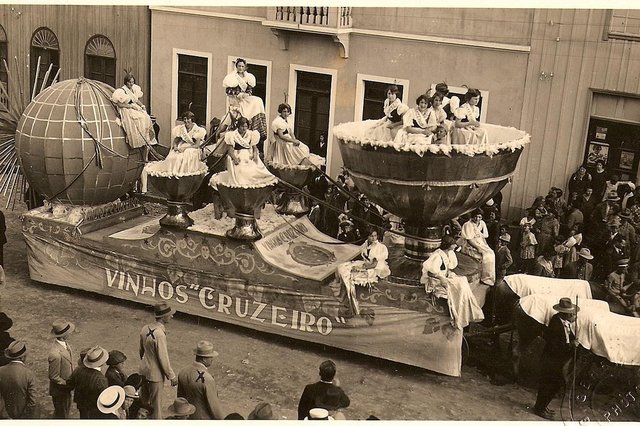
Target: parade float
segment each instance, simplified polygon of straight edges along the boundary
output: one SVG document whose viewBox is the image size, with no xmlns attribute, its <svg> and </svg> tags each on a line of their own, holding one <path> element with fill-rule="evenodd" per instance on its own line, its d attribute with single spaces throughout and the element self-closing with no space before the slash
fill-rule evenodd
<svg viewBox="0 0 640 426">
<path fill-rule="evenodd" d="M 167 213 L 150 213 L 134 198 L 124 199 L 143 168 L 141 149 L 129 149 L 115 107 L 108 101 L 111 89 L 88 79 L 61 81 L 40 93 L 24 111 L 16 129 L 16 149 L 27 180 L 50 201 L 49 205 L 26 212 L 22 217 L 31 279 L 147 304 L 169 301 L 178 311 L 271 333 L 395 361 L 454 376 L 461 375 L 462 330 L 452 327 L 447 305 L 427 294 L 415 275 L 423 258 L 438 244 L 442 223 L 482 204 L 503 187 L 514 172 L 518 158 L 530 137 L 517 129 L 488 125 L 493 144 L 480 147 L 432 146 L 420 152 L 361 137 L 352 122 L 337 126 L 335 131 L 345 164 L 359 188 L 372 200 L 407 221 L 407 237 L 404 249 L 391 249 L 391 276 L 356 291 L 361 312 L 354 314 L 343 286 L 333 278 L 338 265 L 359 256 L 360 247 L 338 241 L 318 231 L 304 214 L 308 205 L 291 191 L 277 207 L 264 203 L 275 185 L 249 190 L 217 186 L 224 205 L 232 208 L 234 217 L 221 216 L 213 205 L 187 213 L 188 196 L 202 183 L 204 172 L 186 177 L 149 173 L 150 180 L 167 198 Z M 479 263 L 462 255 L 457 273 L 467 276 L 481 304 L 487 287 L 479 284 Z M 309 180 L 308 169 L 283 168 L 267 164 L 282 181 L 290 181 L 289 189 L 302 186 Z"/>
</svg>

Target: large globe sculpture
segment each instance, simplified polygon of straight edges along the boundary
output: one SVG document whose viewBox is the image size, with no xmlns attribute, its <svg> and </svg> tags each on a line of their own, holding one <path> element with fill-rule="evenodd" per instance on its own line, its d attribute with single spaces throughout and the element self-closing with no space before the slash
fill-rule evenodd
<svg viewBox="0 0 640 426">
<path fill-rule="evenodd" d="M 118 123 L 117 108 L 109 101 L 114 89 L 104 83 L 82 78 L 60 82 L 42 91 L 26 108 L 17 126 L 16 135 L 16 149 L 23 172 L 34 189 L 52 200 L 75 205 L 97 205 L 114 201 L 131 190 L 143 167 L 143 148 L 130 149 L 126 141 L 124 131 Z"/>
<path fill-rule="evenodd" d="M 416 260 L 423 260 L 440 245 L 442 226 L 455 217 L 479 207 L 496 194 L 505 186 L 514 173 L 524 145 L 530 142 L 530 136 L 523 131 L 513 128 L 487 124 L 483 124 L 491 143 L 487 145 L 442 145 L 408 146 L 390 141 L 381 141 L 368 139 L 361 123 L 345 123 L 334 127 L 334 134 L 338 139 L 343 162 L 359 190 L 386 210 L 404 219 L 406 232 L 404 256 Z"/>
</svg>

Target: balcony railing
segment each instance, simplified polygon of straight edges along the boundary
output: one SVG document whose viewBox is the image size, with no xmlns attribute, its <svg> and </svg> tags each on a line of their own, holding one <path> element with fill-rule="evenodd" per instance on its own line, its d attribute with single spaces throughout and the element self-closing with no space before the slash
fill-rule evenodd
<svg viewBox="0 0 640 426">
<path fill-rule="evenodd" d="M 290 32 L 301 32 L 330 35 L 341 48 L 341 57 L 347 58 L 349 53 L 349 36 L 352 26 L 351 7 L 337 7 L 307 6 L 301 7 L 285 6 L 267 7 L 267 19 L 261 23 L 269 27 L 278 38 L 282 49 L 287 50 Z"/>
<path fill-rule="evenodd" d="M 313 25 L 328 28 L 351 28 L 351 7 L 293 7 L 282 6 L 278 7 L 269 7 L 269 19 L 286 23 L 302 25 Z"/>
</svg>

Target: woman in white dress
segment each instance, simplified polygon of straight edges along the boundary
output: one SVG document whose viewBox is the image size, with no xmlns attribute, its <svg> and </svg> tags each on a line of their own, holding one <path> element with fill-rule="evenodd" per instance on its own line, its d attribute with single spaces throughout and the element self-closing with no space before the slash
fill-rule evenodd
<svg viewBox="0 0 640 426">
<path fill-rule="evenodd" d="M 127 72 L 124 78 L 124 85 L 113 92 L 111 99 L 118 107 L 120 113 L 122 126 L 126 134 L 126 140 L 131 148 L 137 148 L 145 146 L 149 144 L 155 144 L 155 134 L 151 119 L 147 113 L 145 107 L 140 100 L 143 95 L 141 88 L 135 84 L 135 78 L 131 73 Z"/>
<path fill-rule="evenodd" d="M 206 136 L 206 129 L 199 126 L 194 122 L 195 115 L 190 111 L 186 111 L 182 116 L 183 124 L 174 127 L 171 132 L 171 148 L 165 160 L 163 161 L 167 171 L 175 175 L 180 175 L 191 174 L 202 170 L 203 166 L 201 159 L 201 147 Z"/>
<path fill-rule="evenodd" d="M 336 274 L 338 278 L 344 285 L 352 307 L 354 314 L 358 315 L 360 312 L 356 294 L 355 286 L 358 285 L 364 286 L 375 283 L 381 278 L 387 278 L 390 274 L 390 270 L 387 262 L 388 256 L 388 250 L 386 246 L 378 241 L 378 231 L 372 230 L 369 234 L 365 242 L 362 247 L 361 254 L 362 260 L 357 260 L 343 263 L 338 266 Z"/>
<path fill-rule="evenodd" d="M 452 143 L 460 145 L 479 144 L 488 144 L 488 136 L 486 131 L 478 121 L 481 112 L 477 106 L 480 100 L 480 90 L 470 88 L 465 95 L 465 103 L 454 111 L 455 121 L 452 138 Z"/>
<path fill-rule="evenodd" d="M 319 167 L 324 164 L 324 159 L 317 155 L 311 154 L 308 146 L 295 137 L 293 126 L 289 119 L 291 112 L 291 108 L 289 104 L 284 103 L 279 105 L 278 110 L 279 116 L 273 120 L 271 127 L 273 138 L 273 143 L 267 153 L 265 148 L 265 158 L 267 158 L 272 162 L 281 165 L 296 166 L 306 164 L 312 164 Z"/>
<path fill-rule="evenodd" d="M 421 283 L 425 285 L 425 291 L 439 298 L 447 299 L 454 327 L 462 329 L 472 322 L 477 322 L 485 319 L 482 310 L 472 292 L 466 277 L 457 275 L 452 271 L 459 265 L 455 251 L 457 246 L 453 237 L 444 235 L 440 248 L 433 252 L 427 260 L 422 265 Z"/>
<path fill-rule="evenodd" d="M 237 122 L 237 129 L 226 133 L 225 136 L 225 143 L 227 146 L 227 170 L 211 177 L 211 186 L 215 186 L 220 183 L 226 186 L 233 187 L 255 188 L 277 183 L 277 179 L 266 168 L 260 159 L 257 145 L 259 141 L 259 135 L 257 131 L 249 130 L 249 124 L 247 118 L 241 117 Z"/>
<path fill-rule="evenodd" d="M 433 114 L 433 110 L 429 111 L 429 98 L 425 95 L 420 95 L 416 100 L 416 107 L 409 110 L 402 116 L 402 127 L 398 132 L 394 140 L 397 143 L 401 143 L 409 145 L 422 144 L 432 144 L 433 134 L 437 126 L 436 118 L 431 118 L 430 113 Z"/>
<path fill-rule="evenodd" d="M 223 83 L 227 96 L 229 96 L 230 105 L 235 106 L 240 111 L 241 115 L 249 120 L 250 128 L 259 132 L 261 142 L 267 139 L 267 127 L 265 109 L 264 104 L 261 98 L 252 95 L 252 91 L 256 84 L 256 80 L 255 76 L 247 71 L 247 62 L 242 58 L 237 58 L 235 62 L 235 70 L 224 77 Z"/>
<path fill-rule="evenodd" d="M 487 231 L 485 234 L 486 226 L 482 219 L 482 212 L 478 209 L 462 227 L 461 235 L 462 239 L 461 252 L 468 255 L 482 263 L 482 268 L 480 281 L 485 285 L 493 286 L 495 282 L 495 253 L 487 243 L 485 235 L 489 236 Z"/>
<path fill-rule="evenodd" d="M 408 105 L 403 104 L 398 97 L 399 93 L 399 88 L 395 85 L 390 85 L 387 90 L 387 98 L 384 102 L 384 112 L 385 116 L 381 119 L 373 122 L 373 126 L 365 131 L 365 137 L 376 140 L 387 141 L 392 141 L 402 126 L 402 117 L 409 109 Z"/>
</svg>

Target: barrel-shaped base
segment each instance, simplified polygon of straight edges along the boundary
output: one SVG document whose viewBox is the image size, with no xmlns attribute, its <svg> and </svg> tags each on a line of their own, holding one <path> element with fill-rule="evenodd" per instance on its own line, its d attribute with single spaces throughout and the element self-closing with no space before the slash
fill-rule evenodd
<svg viewBox="0 0 640 426">
<path fill-rule="evenodd" d="M 442 236 L 442 225 L 434 225 L 430 226 L 407 223 L 405 226 L 405 234 L 421 238 L 420 240 L 405 236 L 404 256 L 410 259 L 421 261 L 426 260 L 429 256 L 432 253 L 440 247 Z"/>
<path fill-rule="evenodd" d="M 187 207 L 186 203 L 167 201 L 167 212 L 165 216 L 159 220 L 160 226 L 178 229 L 186 229 L 193 225 L 194 221 L 187 215 Z"/>
<path fill-rule="evenodd" d="M 303 216 L 309 213 L 310 209 L 310 204 L 307 197 L 300 193 L 284 192 L 281 197 L 276 208 L 277 212 L 281 214 L 292 215 L 299 217 Z"/>
<path fill-rule="evenodd" d="M 244 241 L 255 241 L 261 239 L 263 236 L 258 227 L 255 217 L 251 215 L 235 213 L 235 223 L 234 228 L 230 229 L 225 233 L 227 237 L 235 240 Z"/>
</svg>

